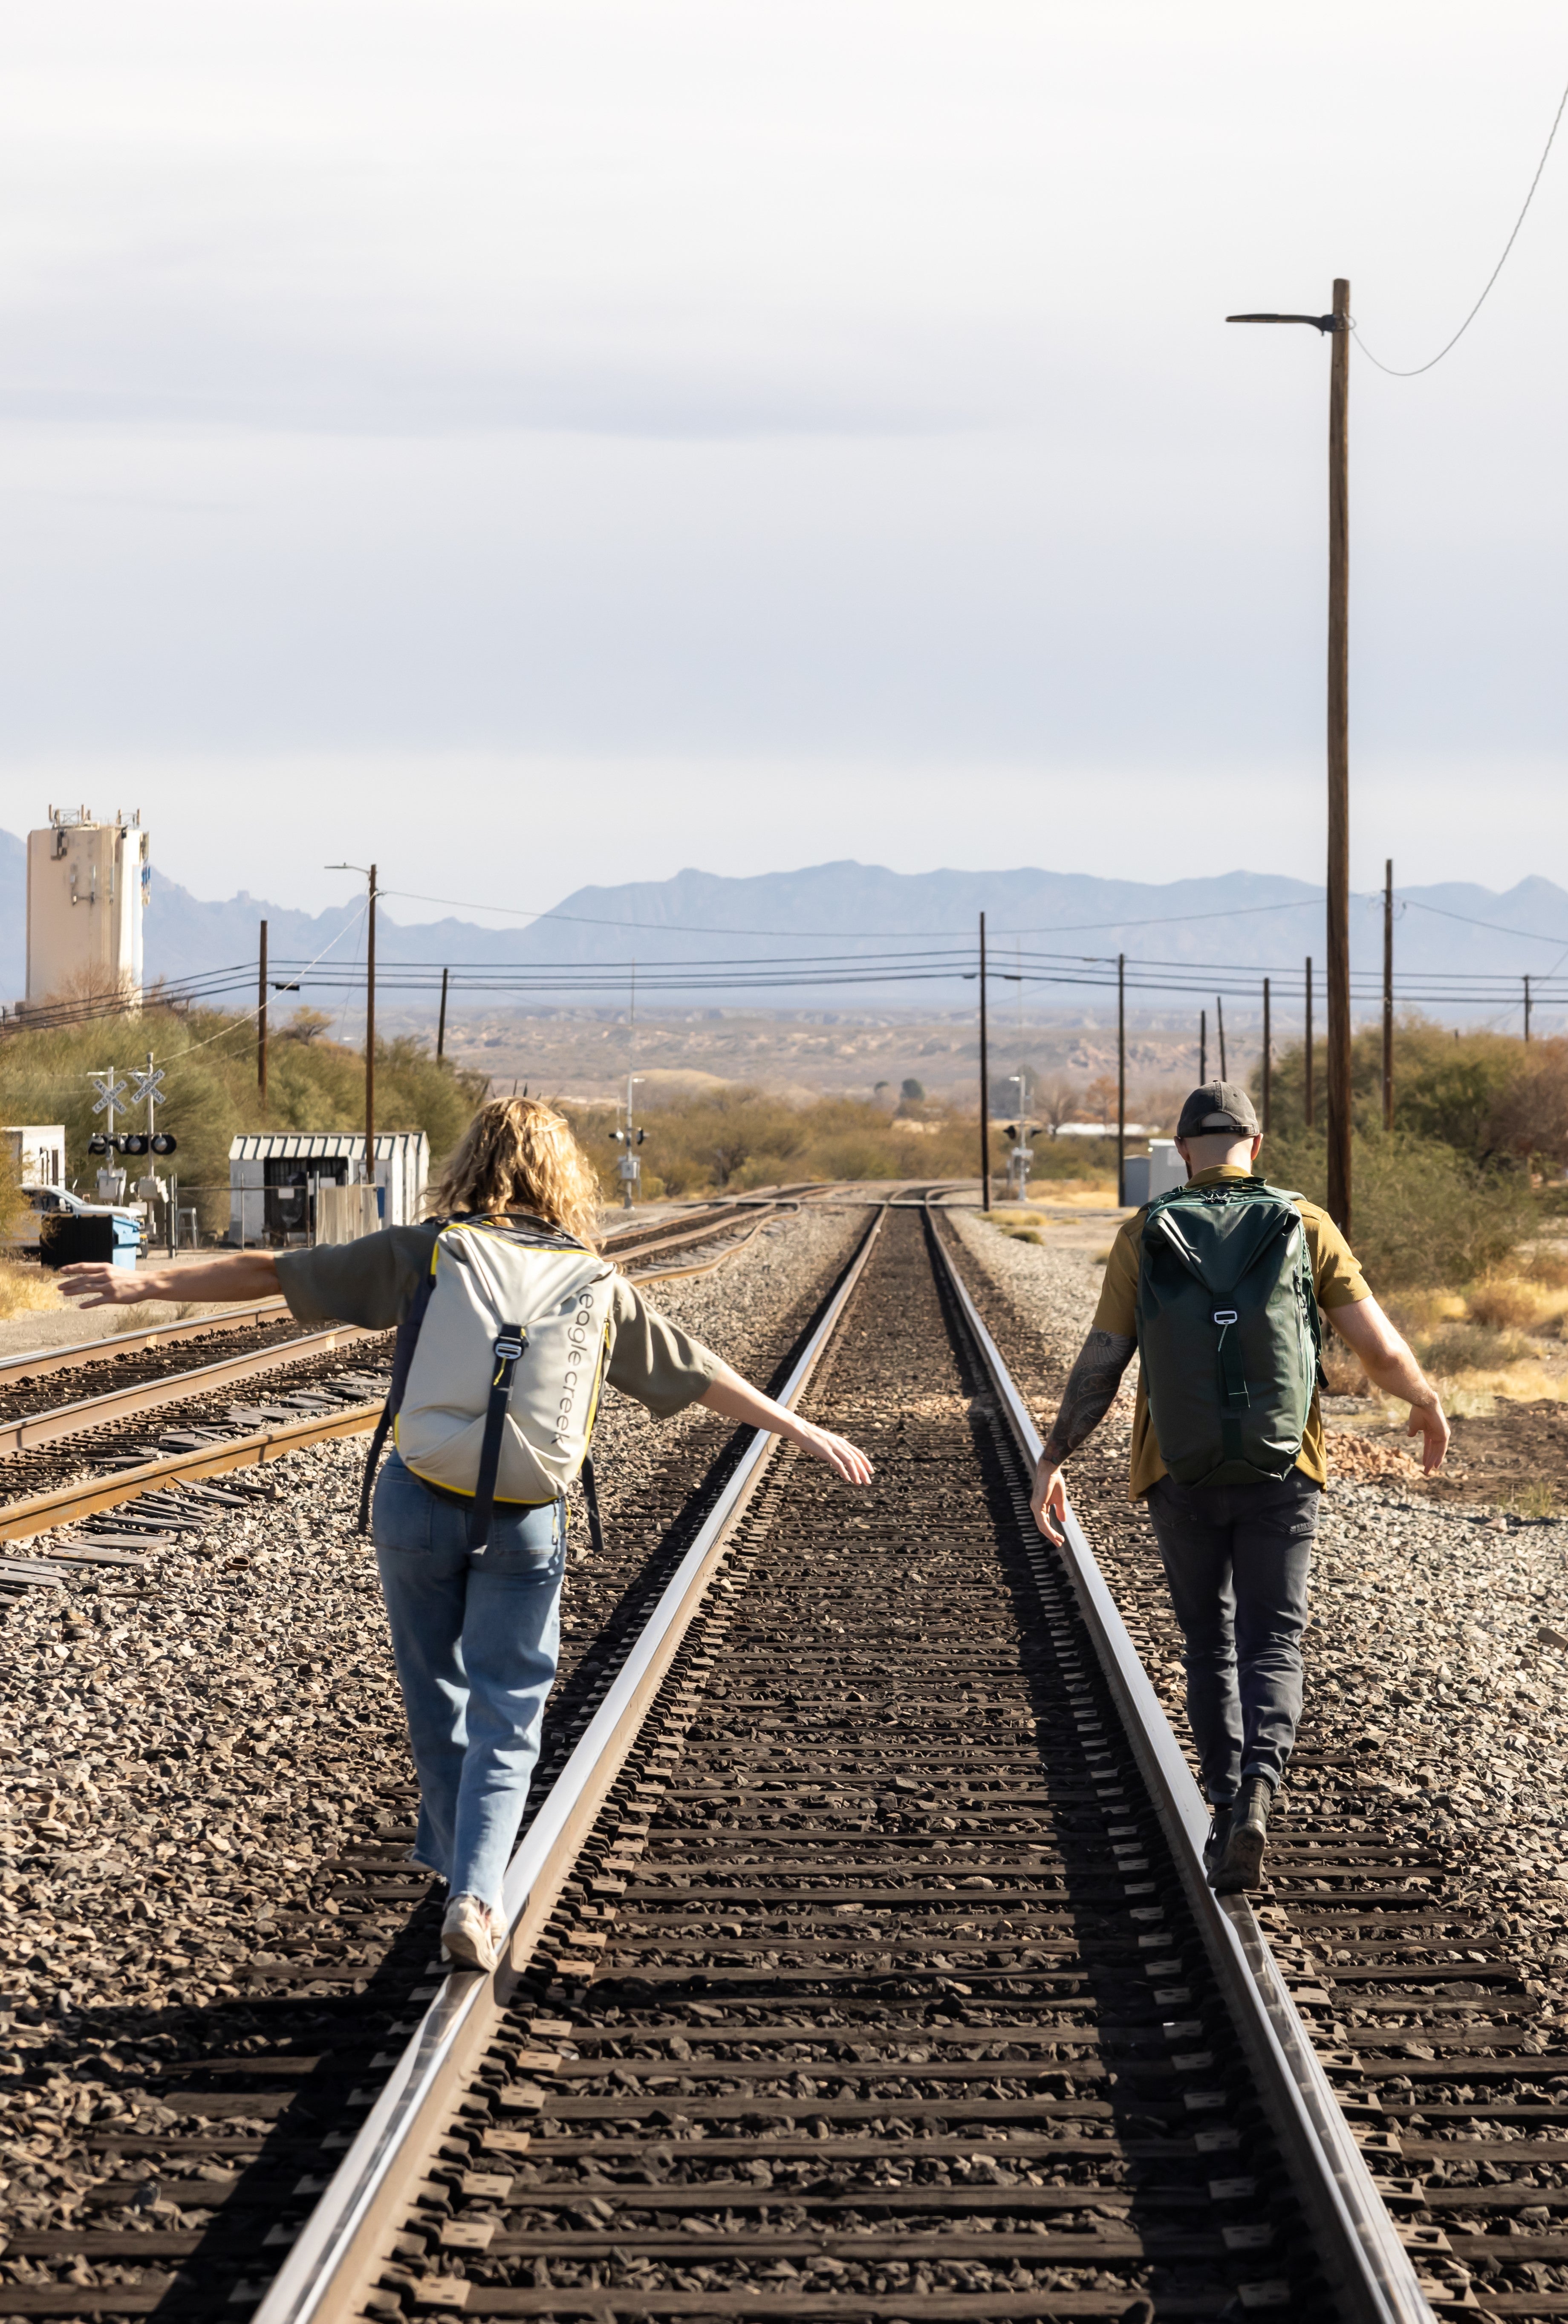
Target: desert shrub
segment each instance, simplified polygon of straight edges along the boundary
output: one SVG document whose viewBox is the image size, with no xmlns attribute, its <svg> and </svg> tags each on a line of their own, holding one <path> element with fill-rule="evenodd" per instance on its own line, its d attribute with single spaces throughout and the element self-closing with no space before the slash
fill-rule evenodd
<svg viewBox="0 0 1568 2324">
<path fill-rule="evenodd" d="M 1323 1353 L 1323 1366 L 1330 1393 L 1336 1396 L 1360 1397 L 1368 1393 L 1369 1386 L 1360 1360 L 1347 1346 L 1331 1333 L 1325 1333 Z"/>
<path fill-rule="evenodd" d="M 1517 1038 L 1485 1031 L 1459 1035 L 1412 1015 L 1396 1025 L 1394 1039 L 1395 1127 L 1412 1137 L 1441 1142 L 1478 1158 L 1509 1149 L 1500 1130 L 1512 1087 L 1524 1071 L 1531 1053 Z M 1370 1024 L 1354 1034 L 1351 1046 L 1352 1108 L 1357 1127 L 1371 1133 L 1381 1127 L 1382 1028 Z M 1305 1128 L 1305 1049 L 1300 1042 L 1284 1051 L 1274 1063 L 1271 1089 L 1271 1126 L 1274 1136 L 1296 1137 Z M 1314 1074 L 1319 1129 L 1327 1082 L 1326 1042 L 1314 1041 Z M 1254 1098 L 1261 1095 L 1261 1064 L 1250 1075 Z M 1542 1053 L 1555 1044 L 1530 1045 Z"/>
<path fill-rule="evenodd" d="M 1416 1351 L 1424 1364 L 1443 1376 L 1462 1371 L 1495 1370 L 1519 1360 L 1530 1351 L 1517 1338 L 1480 1323 L 1456 1323 L 1445 1324 L 1434 1333 L 1417 1339 Z"/>
<path fill-rule="evenodd" d="M 1568 1039 L 1558 1038 L 1521 1047 L 1522 1056 L 1518 1071 L 1493 1095 L 1485 1134 L 1499 1151 L 1568 1165 Z"/>
<path fill-rule="evenodd" d="M 1526 1330 L 1534 1327 L 1540 1315 L 1540 1299 L 1529 1285 L 1517 1277 L 1500 1277 L 1482 1281 L 1471 1289 L 1467 1299 L 1470 1316 L 1476 1323 L 1499 1330 Z"/>
<path fill-rule="evenodd" d="M 7 1236 L 22 1224 L 27 1204 L 23 1191 L 20 1175 L 13 1160 L 8 1148 L 0 1148 L 0 1237 Z"/>
<path fill-rule="evenodd" d="M 1444 1143 L 1396 1133 L 1392 1138 L 1357 1135 L 1352 1144 L 1352 1245 L 1374 1289 L 1461 1285 L 1499 1270 L 1530 1231 L 1535 1220 L 1523 1175 L 1511 1168 L 1484 1169 Z M 1273 1183 L 1296 1189 L 1320 1204 L 1326 1199 L 1326 1154 L 1320 1139 L 1271 1138 L 1260 1163 Z"/>
<path fill-rule="evenodd" d="M 688 1199 L 718 1191 L 750 1191 L 767 1185 L 851 1178 L 939 1180 L 977 1175 L 977 1127 L 972 1116 L 927 1109 L 920 1120 L 890 1116 L 883 1102 L 838 1098 L 799 1106 L 752 1087 L 734 1085 L 673 1097 L 644 1113 L 647 1141 L 641 1150 L 645 1199 L 656 1177 L 671 1199 Z M 620 1150 L 612 1139 L 618 1117 L 611 1105 L 565 1106 L 599 1175 L 608 1200 L 620 1191 L 614 1167 Z M 998 1130 L 992 1137 L 992 1170 L 1004 1177 L 1006 1141 Z"/>
<path fill-rule="evenodd" d="M 1544 1245 L 1532 1251 L 1523 1271 L 1534 1282 L 1550 1289 L 1568 1289 L 1568 1254 L 1557 1248 Z"/>
</svg>

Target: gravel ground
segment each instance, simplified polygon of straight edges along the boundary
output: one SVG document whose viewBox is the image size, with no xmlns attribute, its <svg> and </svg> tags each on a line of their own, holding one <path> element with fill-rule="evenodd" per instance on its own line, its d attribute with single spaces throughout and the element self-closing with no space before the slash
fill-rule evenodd
<svg viewBox="0 0 1568 2324">
<path fill-rule="evenodd" d="M 1437 1504 L 1393 1479 L 1345 1475 L 1366 1462 L 1360 1439 L 1331 1437 L 1333 1475 L 1317 1540 L 1302 1743 L 1359 1753 L 1358 1784 L 1370 1817 L 1453 1849 L 1468 1871 L 1461 1895 L 1490 1906 L 1497 1928 L 1559 2002 L 1568 1997 L 1568 1851 L 1561 1806 L 1568 1784 L 1568 1523 L 1524 1521 L 1485 1505 Z M 956 1235 L 995 1289 L 981 1302 L 1043 1425 L 1093 1314 L 1102 1272 L 1090 1255 L 1010 1240 L 976 1218 L 957 1216 Z M 1146 1573 L 1154 1547 L 1146 1520 L 1124 1500 L 1131 1370 L 1117 1404 L 1068 1473 L 1081 1517 L 1138 1635 L 1177 1733 L 1185 1740 L 1176 1631 Z"/>
<path fill-rule="evenodd" d="M 71 2152 L 73 2132 L 125 2111 L 114 2087 L 142 2061 L 164 2055 L 189 2012 L 236 1989 L 224 1965 L 313 1932 L 322 1866 L 392 1812 L 406 1817 L 410 1774 L 374 1567 L 353 1528 L 366 1439 L 358 1436 L 300 1452 L 262 1472 L 276 1498 L 226 1515 L 190 1545 L 158 1550 L 143 1571 L 86 1568 L 66 1591 L 35 1589 L 0 1605 L 0 1748 L 9 1808 L 0 1846 L 0 2183 L 7 2212 L 38 2223 L 52 2181 L 90 2168 Z M 580 1517 L 567 1588 L 565 1673 L 731 1433 L 715 1416 L 693 1411 L 664 1425 L 612 1395 L 595 1434 L 608 1542 L 604 1572 L 595 1572 Z M 768 1379 L 865 1225 L 863 1211 L 799 1214 L 773 1225 L 716 1275 L 652 1288 L 656 1303 L 743 1370 Z"/>
</svg>

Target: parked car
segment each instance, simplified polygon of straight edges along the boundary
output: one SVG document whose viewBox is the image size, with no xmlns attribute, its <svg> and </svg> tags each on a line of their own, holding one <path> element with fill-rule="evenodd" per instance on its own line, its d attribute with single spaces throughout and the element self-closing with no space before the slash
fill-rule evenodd
<svg viewBox="0 0 1568 2324">
<path fill-rule="evenodd" d="M 67 1189 L 54 1186 L 23 1185 L 23 1192 L 29 1208 L 4 1240 L 5 1247 L 20 1255 L 38 1257 L 45 1266 L 59 1267 L 85 1260 L 106 1260 L 116 1266 L 134 1267 L 144 1244 L 144 1222 L 126 1207 L 91 1203 Z"/>
</svg>

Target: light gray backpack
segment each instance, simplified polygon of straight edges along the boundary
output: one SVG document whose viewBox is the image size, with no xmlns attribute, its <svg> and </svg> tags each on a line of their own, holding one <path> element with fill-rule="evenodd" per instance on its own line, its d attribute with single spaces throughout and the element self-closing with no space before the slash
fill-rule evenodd
<svg viewBox="0 0 1568 2324">
<path fill-rule="evenodd" d="M 361 1530 L 366 1529 L 374 1472 L 390 1427 L 405 1466 L 429 1485 L 469 1499 L 468 1541 L 475 1553 L 487 1542 L 495 1501 L 534 1507 L 558 1498 L 581 1471 L 595 1549 L 601 1545 L 589 1451 L 609 1348 L 615 1268 L 570 1237 L 502 1215 L 444 1220 L 433 1245 L 429 1271 L 397 1337 L 392 1389 L 373 1441 L 362 1499 Z"/>
</svg>

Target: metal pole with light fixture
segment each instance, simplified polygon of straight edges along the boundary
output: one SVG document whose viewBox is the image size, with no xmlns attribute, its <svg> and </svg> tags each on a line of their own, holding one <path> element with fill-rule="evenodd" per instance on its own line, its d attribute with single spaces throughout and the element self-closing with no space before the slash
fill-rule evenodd
<svg viewBox="0 0 1568 2324">
<path fill-rule="evenodd" d="M 1351 1215 L 1351 1017 L 1349 954 L 1348 656 L 1348 398 L 1351 318 L 1349 281 L 1334 280 L 1332 313 L 1321 314 L 1250 313 L 1227 317 L 1227 322 L 1307 325 L 1332 338 L 1329 466 L 1329 586 L 1327 696 L 1327 862 L 1326 902 L 1328 1013 L 1326 1117 L 1327 1146 L 1327 1209 L 1342 1232 L 1350 1233 Z"/>
<path fill-rule="evenodd" d="M 362 867 L 344 862 L 324 867 L 329 870 L 354 870 L 367 877 L 368 890 L 367 913 L 365 1065 L 364 1097 L 365 1182 L 372 1188 L 375 1187 L 374 1147 L 374 1041 L 376 903 L 379 892 L 376 866 Z"/>
</svg>

